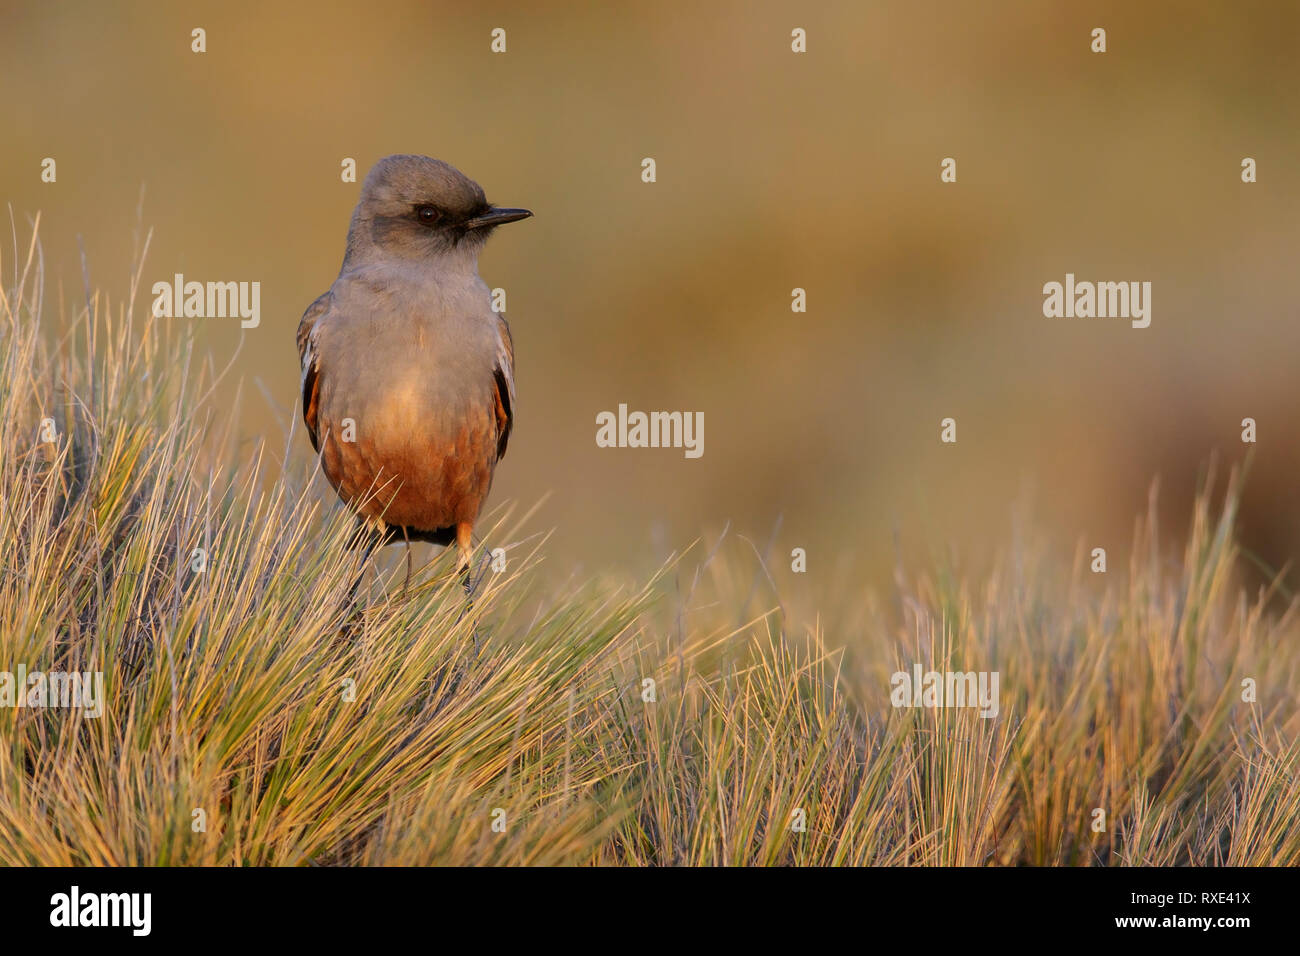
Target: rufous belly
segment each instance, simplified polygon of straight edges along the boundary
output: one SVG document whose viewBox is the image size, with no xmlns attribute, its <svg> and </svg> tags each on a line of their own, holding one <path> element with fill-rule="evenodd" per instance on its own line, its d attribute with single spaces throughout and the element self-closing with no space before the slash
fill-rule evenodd
<svg viewBox="0 0 1300 956">
<path fill-rule="evenodd" d="M 381 520 L 385 524 L 429 532 L 476 520 L 489 493 L 496 461 L 497 428 L 494 416 L 486 408 L 481 412 L 461 417 L 460 427 L 439 433 L 392 433 L 381 429 L 367 430 L 365 421 L 357 422 L 353 434 L 333 422 L 321 421 L 321 433 L 326 436 L 320 452 L 324 474 L 341 497 L 365 518 Z"/>
</svg>

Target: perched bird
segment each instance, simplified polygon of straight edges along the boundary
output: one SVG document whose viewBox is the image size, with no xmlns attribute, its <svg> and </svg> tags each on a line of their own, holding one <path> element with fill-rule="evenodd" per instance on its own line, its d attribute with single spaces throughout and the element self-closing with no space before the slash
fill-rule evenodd
<svg viewBox="0 0 1300 956">
<path fill-rule="evenodd" d="M 478 255 L 495 227 L 532 216 L 530 210 L 491 206 L 481 187 L 445 162 L 415 154 L 384 157 L 367 175 L 350 224 L 342 269 L 330 288 L 307 308 L 297 329 L 304 420 L 328 481 L 368 528 L 367 553 L 377 543 L 418 540 L 458 547 L 458 570 L 467 575 L 472 562 L 472 533 L 511 433 L 516 398 L 512 338 L 504 317 L 492 310 L 490 291 L 477 272 Z"/>
</svg>

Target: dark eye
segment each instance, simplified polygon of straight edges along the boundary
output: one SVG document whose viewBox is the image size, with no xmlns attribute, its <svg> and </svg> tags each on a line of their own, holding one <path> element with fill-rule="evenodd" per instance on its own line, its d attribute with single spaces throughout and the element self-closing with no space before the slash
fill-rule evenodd
<svg viewBox="0 0 1300 956">
<path fill-rule="evenodd" d="M 428 205 L 416 206 L 416 215 L 418 220 L 422 223 L 428 225 L 436 223 L 440 217 L 440 212 L 436 207 Z"/>
</svg>

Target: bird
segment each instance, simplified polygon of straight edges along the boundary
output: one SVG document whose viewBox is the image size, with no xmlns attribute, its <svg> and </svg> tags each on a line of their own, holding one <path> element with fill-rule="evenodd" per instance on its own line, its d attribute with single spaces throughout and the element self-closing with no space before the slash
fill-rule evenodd
<svg viewBox="0 0 1300 956">
<path fill-rule="evenodd" d="M 514 346 L 506 318 L 492 307 L 492 294 L 478 273 L 478 255 L 497 226 L 531 217 L 531 210 L 492 205 L 478 184 L 443 160 L 402 153 L 382 158 L 367 174 L 350 221 L 342 267 L 332 285 L 305 310 L 297 330 L 303 414 L 310 440 L 329 484 L 356 515 L 367 560 L 374 547 L 405 540 L 409 576 L 411 540 L 457 547 L 457 568 L 468 592 L 473 556 L 473 531 L 512 433 L 516 404 Z"/>
</svg>

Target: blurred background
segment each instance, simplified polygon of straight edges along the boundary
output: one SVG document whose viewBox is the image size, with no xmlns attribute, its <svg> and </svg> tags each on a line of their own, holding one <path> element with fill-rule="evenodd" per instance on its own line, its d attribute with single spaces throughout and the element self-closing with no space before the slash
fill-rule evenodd
<svg viewBox="0 0 1300 956">
<path fill-rule="evenodd" d="M 487 284 L 506 288 L 517 357 L 517 426 L 489 503 L 542 504 L 530 525 L 553 532 L 546 566 L 563 577 L 608 568 L 641 571 L 723 524 L 774 551 L 787 580 L 791 548 L 808 550 L 805 592 L 888 587 L 897 542 L 906 560 L 954 554 L 977 566 L 1005 548 L 1022 505 L 1062 548 L 1107 546 L 1112 570 L 1123 569 L 1134 524 L 1158 475 L 1166 535 L 1184 528 L 1199 473 L 1215 450 L 1225 465 L 1242 459 L 1241 419 L 1256 418 L 1259 436 L 1244 512 L 1245 543 L 1273 567 L 1289 561 L 1300 538 L 1297 267 L 1300 244 L 1300 6 L 1290 2 L 1132 2 L 626 3 L 65 3 L 45 1 L 0 6 L 3 136 L 0 182 L 20 228 L 39 210 L 51 304 L 81 298 L 83 242 L 92 286 L 125 297 L 138 223 L 155 231 L 143 283 L 171 279 L 261 281 L 261 327 L 242 331 L 237 320 L 187 319 L 219 367 L 237 354 L 242 432 L 279 450 L 298 403 L 297 320 L 336 276 L 358 184 L 340 182 L 340 161 L 356 158 L 359 178 L 386 153 L 417 152 L 447 160 L 481 183 L 492 201 L 534 209 L 536 219 L 498 231 L 480 262 Z M 1118 319 L 1044 319 L 1042 285 L 1070 272 L 1080 279 L 1152 282 L 1152 326 L 1141 331 Z M 618 407 L 705 412 L 705 454 L 597 448 L 595 415 Z M 958 444 L 940 444 L 940 420 L 957 419 Z M 299 427 L 294 467 L 308 468 L 309 442 Z M 940 183 L 942 158 L 957 159 L 958 183 Z M 40 182 L 42 158 L 57 159 L 57 184 Z M 489 52 L 494 27 L 507 29 L 507 54 Z M 1245 156 L 1258 161 L 1258 184 L 1240 182 Z M 807 314 L 791 313 L 792 288 L 807 289 Z M 1090 52 L 1092 28 L 1106 28 L 1108 52 Z M 792 28 L 807 30 L 807 54 L 791 53 Z M 192 28 L 206 29 L 207 53 L 190 52 Z M 641 182 L 642 158 L 656 159 L 658 182 Z"/>
</svg>

